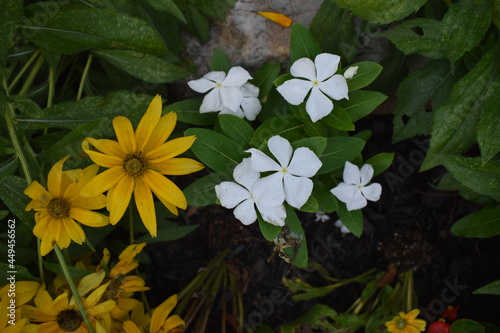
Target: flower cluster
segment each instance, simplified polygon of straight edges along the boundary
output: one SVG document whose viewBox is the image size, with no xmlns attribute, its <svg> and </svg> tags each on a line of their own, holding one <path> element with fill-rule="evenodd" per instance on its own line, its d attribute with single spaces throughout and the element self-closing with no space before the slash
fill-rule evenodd
<svg viewBox="0 0 500 333">
<path fill-rule="evenodd" d="M 201 78 L 197 80 L 193 80 L 188 82 L 189 87 L 195 91 L 201 93 L 207 93 L 200 107 L 200 113 L 213 112 L 220 112 L 222 114 L 232 114 L 242 118 L 246 118 L 251 121 L 255 120 L 262 107 L 258 97 L 259 89 L 246 81 L 253 79 L 246 70 L 241 67 L 237 66 L 230 69 L 227 74 L 222 71 L 213 71 L 206 74 Z"/>
<path fill-rule="evenodd" d="M 313 151 L 306 147 L 300 147 L 294 151 L 288 140 L 277 135 L 268 139 L 268 146 L 270 151 L 278 161 L 271 158 L 258 149 L 253 148 L 246 151 L 252 154 L 250 158 L 246 158 L 234 169 L 233 176 L 236 182 L 223 182 L 215 187 L 216 193 L 221 205 L 227 208 L 236 208 L 234 214 L 242 223 L 247 224 L 255 222 L 257 218 L 255 205 L 262 216 L 263 220 L 274 225 L 281 226 L 285 224 L 286 213 L 284 203 L 296 208 L 302 207 L 310 197 L 314 185 L 310 178 L 314 176 L 322 165 L 322 163 Z M 260 173 L 272 172 L 260 179 Z"/>
</svg>

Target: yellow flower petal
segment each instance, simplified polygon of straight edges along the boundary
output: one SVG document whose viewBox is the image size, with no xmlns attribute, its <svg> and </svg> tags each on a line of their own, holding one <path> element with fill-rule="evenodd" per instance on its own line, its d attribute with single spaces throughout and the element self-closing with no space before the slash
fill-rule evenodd
<svg viewBox="0 0 500 333">
<path fill-rule="evenodd" d="M 35 200 L 31 200 L 25 208 L 26 211 L 32 210 L 39 211 L 45 211 L 47 208 L 47 203 L 45 203 L 41 201 Z"/>
<path fill-rule="evenodd" d="M 118 141 L 105 139 L 100 139 L 86 138 L 85 141 L 86 141 L 101 152 L 105 154 L 115 156 L 123 159 L 126 155 L 125 151 L 122 149 Z"/>
<path fill-rule="evenodd" d="M 118 157 L 116 156 L 105 154 L 94 151 L 88 150 L 84 150 L 88 155 L 92 161 L 98 165 L 103 167 L 110 168 L 123 165 L 123 158 Z"/>
<path fill-rule="evenodd" d="M 282 14 L 273 12 L 258 12 L 258 14 L 280 25 L 284 27 L 290 27 L 293 23 L 292 19 Z"/>
<path fill-rule="evenodd" d="M 174 294 L 158 306 L 153 312 L 151 318 L 150 328 L 150 332 L 159 332 L 166 319 L 170 313 L 177 303 L 177 296 L 178 295 Z"/>
<path fill-rule="evenodd" d="M 48 204 L 52 198 L 52 196 L 38 181 L 34 181 L 24 190 L 24 194 L 31 198 L 31 199 L 43 202 L 43 203 Z"/>
<path fill-rule="evenodd" d="M 129 119 L 122 116 L 118 116 L 113 119 L 113 124 L 116 136 L 121 147 L 123 151 L 127 154 L 131 154 L 136 152 L 136 143 L 135 136 L 132 125 Z"/>
<path fill-rule="evenodd" d="M 152 133 L 157 125 L 160 119 L 162 111 L 162 101 L 160 95 L 156 95 L 152 100 L 146 112 L 139 123 L 135 132 L 135 139 L 137 143 L 137 151 L 142 151 L 145 146 L 150 138 Z"/>
<path fill-rule="evenodd" d="M 85 309 L 90 309 L 96 305 L 102 297 L 102 296 L 108 287 L 110 282 L 108 280 L 108 282 L 100 286 L 93 291 L 88 297 L 84 299 L 83 304 Z"/>
<path fill-rule="evenodd" d="M 137 328 L 136 324 L 129 320 L 128 320 L 123 323 L 123 330 L 127 333 L 142 333 L 142 331 Z"/>
<path fill-rule="evenodd" d="M 85 209 L 94 210 L 100 209 L 106 207 L 106 200 L 107 200 L 105 195 L 100 194 L 100 195 L 95 196 L 91 197 L 78 197 L 70 201 L 71 206 L 74 207 Z"/>
<path fill-rule="evenodd" d="M 44 212 L 46 214 L 38 214 L 34 216 L 37 217 L 41 217 L 40 219 L 36 218 L 36 224 L 33 230 L 34 235 L 39 238 L 43 238 L 44 234 L 49 230 L 50 230 L 50 225 L 53 220 L 49 215 Z"/>
<path fill-rule="evenodd" d="M 184 210 L 187 206 L 187 201 L 182 191 L 171 181 L 164 176 L 155 171 L 147 170 L 143 176 L 150 188 L 155 194 L 158 197 Z"/>
<path fill-rule="evenodd" d="M 106 191 L 113 187 L 126 175 L 123 167 L 119 166 L 106 170 L 93 178 L 84 186 L 80 192 L 80 195 L 84 197 L 93 197 L 97 195 L 101 194 Z"/>
<path fill-rule="evenodd" d="M 54 197 L 58 197 L 62 195 L 61 190 L 62 169 L 63 167 L 64 162 L 70 157 L 68 155 L 60 160 L 53 166 L 49 172 L 47 181 L 48 185 L 48 190 L 53 196 Z"/>
<path fill-rule="evenodd" d="M 114 188 L 111 197 L 108 193 L 108 203 L 110 214 L 110 223 L 114 225 L 121 219 L 130 202 L 131 196 L 134 189 L 134 178 L 127 175 L 124 175 Z"/>
<path fill-rule="evenodd" d="M 63 332 L 56 321 L 48 321 L 50 322 L 46 322 L 39 325 L 39 328 L 38 333 L 59 333 Z M 72 333 L 78 333 L 78 330 L 77 330 Z"/>
<path fill-rule="evenodd" d="M 83 297 L 87 295 L 90 292 L 98 287 L 106 276 L 106 272 L 104 271 L 100 271 L 98 272 L 92 273 L 87 275 L 81 279 L 77 286 L 78 294 Z"/>
<path fill-rule="evenodd" d="M 23 305 L 22 308 L 22 313 L 23 317 L 27 318 L 33 321 L 40 322 L 44 322 L 54 320 L 58 319 L 57 318 L 57 314 L 49 314 L 40 310 L 39 308 L 28 305 Z"/>
<path fill-rule="evenodd" d="M 177 119 L 177 115 L 173 112 L 169 112 L 169 113 L 161 117 L 156 127 L 152 133 L 147 143 L 143 148 L 143 152 L 146 153 L 159 146 L 164 143 L 173 131 L 176 124 Z"/>
<path fill-rule="evenodd" d="M 109 218 L 106 216 L 100 213 L 85 209 L 79 208 L 71 208 L 69 213 L 72 218 L 85 225 L 92 227 L 101 227 L 109 224 Z"/>
<path fill-rule="evenodd" d="M 169 332 L 175 328 L 183 328 L 185 327 L 185 323 L 178 315 L 174 315 L 172 316 L 167 318 L 167 319 L 163 325 L 162 326 L 162 332 Z"/>
<path fill-rule="evenodd" d="M 56 243 L 54 234 L 50 232 L 48 234 L 42 238 L 42 240 L 40 248 L 40 252 L 42 256 L 44 256 L 51 251 L 54 247 Z"/>
<path fill-rule="evenodd" d="M 142 221 L 146 228 L 148 230 L 152 237 L 156 237 L 157 233 L 157 229 L 155 209 L 154 205 L 153 198 L 151 191 L 149 187 L 141 177 L 137 177 L 135 180 L 134 197 L 138 211 Z"/>
<path fill-rule="evenodd" d="M 72 238 L 71 240 L 70 234 L 66 231 L 65 224 L 64 220 L 68 219 L 70 220 L 69 224 L 73 224 L 79 226 L 75 221 L 70 218 L 66 218 L 58 224 L 62 227 L 57 231 L 59 231 L 59 235 L 57 236 L 56 234 L 56 239 L 58 246 L 62 249 L 69 247 L 71 243 Z M 85 239 L 85 235 L 82 241 L 77 244 L 82 244 L 84 239 Z M 77 230 L 71 230 L 74 232 Z"/>
<path fill-rule="evenodd" d="M 188 136 L 186 137 L 182 137 L 171 140 L 152 150 L 146 154 L 146 158 L 152 163 L 158 163 L 177 156 L 188 150 L 192 145 L 197 138 L 194 136 Z"/>
<path fill-rule="evenodd" d="M 73 219 L 69 218 L 64 218 L 63 221 L 64 225 L 64 229 L 61 233 L 66 233 L 73 241 L 79 244 L 82 244 L 85 240 L 85 234 L 83 230 L 78 223 L 76 223 Z"/>
<path fill-rule="evenodd" d="M 401 317 L 406 319 L 411 322 L 412 321 L 419 315 L 420 311 L 419 309 L 415 309 L 409 312 L 405 315 L 404 313 L 400 313 L 400 315 Z"/>
<path fill-rule="evenodd" d="M 201 163 L 195 160 L 188 158 L 174 158 L 158 163 L 150 163 L 149 168 L 154 170 L 158 170 L 161 174 L 168 175 L 185 175 L 193 173 L 202 170 L 205 166 Z"/>
<path fill-rule="evenodd" d="M 116 305 L 115 301 L 111 300 L 106 301 L 95 306 L 94 306 L 88 310 L 87 311 L 88 314 L 92 316 L 98 316 L 103 314 L 108 313 L 113 310 L 113 309 Z"/>
<path fill-rule="evenodd" d="M 164 199 L 165 198 L 158 197 L 158 198 L 161 202 L 170 212 L 176 216 L 178 215 L 178 211 L 177 207 Z"/>
</svg>

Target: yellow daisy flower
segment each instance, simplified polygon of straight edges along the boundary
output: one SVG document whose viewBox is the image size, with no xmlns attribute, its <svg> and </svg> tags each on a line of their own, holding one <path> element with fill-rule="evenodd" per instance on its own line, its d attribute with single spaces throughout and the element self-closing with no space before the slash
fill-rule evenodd
<svg viewBox="0 0 500 333">
<path fill-rule="evenodd" d="M 85 240 L 84 231 L 76 221 L 91 227 L 100 227 L 109 224 L 109 217 L 91 210 L 104 208 L 106 204 L 106 197 L 101 194 L 92 195 L 84 198 L 78 195 L 82 188 L 91 179 L 96 176 L 99 166 L 92 165 L 82 170 L 81 169 L 66 171 L 62 171 L 64 163 L 69 156 L 62 159 L 51 168 L 48 175 L 48 190 L 35 180 L 25 189 L 24 193 L 33 200 L 26 207 L 27 211 L 36 210 L 35 218 L 36 224 L 33 230 L 34 235 L 42 240 L 41 245 L 41 255 L 45 255 L 51 251 L 56 244 L 61 248 L 65 248 L 69 246 L 72 240 L 81 245 Z"/>
<path fill-rule="evenodd" d="M 385 323 L 387 328 L 388 332 L 395 333 L 417 333 L 425 331 L 426 322 L 421 319 L 416 319 L 416 318 L 420 312 L 417 308 L 408 313 L 400 312 L 398 316 L 395 316 L 392 320 Z"/>
<path fill-rule="evenodd" d="M 152 236 L 156 238 L 157 232 L 156 218 L 152 193 L 174 214 L 178 214 L 177 207 L 183 209 L 187 208 L 187 201 L 182 191 L 170 180 L 163 175 L 185 175 L 204 169 L 204 165 L 190 158 L 174 158 L 189 149 L 196 138 L 195 136 L 181 137 L 165 142 L 172 132 L 175 126 L 177 118 L 176 114 L 172 112 L 162 116 L 162 105 L 161 98 L 158 94 L 153 99 L 134 132 L 131 122 L 128 118 L 121 116 L 113 118 L 113 126 L 117 137 L 117 141 L 101 139 L 86 138 L 82 145 L 83 149 L 95 163 L 108 169 L 91 180 L 80 194 L 84 196 L 94 196 L 108 191 L 108 196 L 107 208 L 110 213 L 110 222 L 115 225 L 122 217 L 130 201 L 133 193 L 139 213 L 144 224 Z M 94 147 L 97 151 L 90 149 L 90 144 Z"/>
<path fill-rule="evenodd" d="M 129 320 L 124 322 L 123 329 L 126 333 L 140 333 L 144 332 L 155 333 L 181 333 L 185 327 L 185 322 L 177 315 L 168 316 L 177 303 L 177 295 L 172 295 L 154 310 L 150 319 L 149 330 L 141 330 L 134 322 Z M 144 323 L 144 320 L 140 321 Z"/>
</svg>

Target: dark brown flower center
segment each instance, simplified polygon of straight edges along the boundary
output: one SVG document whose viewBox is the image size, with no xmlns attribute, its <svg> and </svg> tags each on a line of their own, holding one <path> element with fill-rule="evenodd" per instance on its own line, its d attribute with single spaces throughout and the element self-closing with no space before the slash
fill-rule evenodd
<svg viewBox="0 0 500 333">
<path fill-rule="evenodd" d="M 76 310 L 71 309 L 69 310 L 64 310 L 59 313 L 57 317 L 57 322 L 59 326 L 63 331 L 68 332 L 73 332 L 77 330 L 81 325 L 83 321 L 81 316 L 80 315 Z"/>
<path fill-rule="evenodd" d="M 107 288 L 103 294 L 101 298 L 102 303 L 103 302 L 111 299 L 115 299 L 119 293 L 120 291 L 121 281 L 118 279 L 112 279 Z"/>
<path fill-rule="evenodd" d="M 124 164 L 123 166 L 127 174 L 133 177 L 138 177 L 143 175 L 147 169 L 149 164 L 147 159 L 141 153 L 137 153 L 135 154 L 131 154 L 126 156 L 124 160 Z"/>
<path fill-rule="evenodd" d="M 66 199 L 62 198 L 53 198 L 49 203 L 47 207 L 47 212 L 49 216 L 53 218 L 58 219 L 64 218 L 69 216 L 69 212 L 71 207 L 69 203 Z"/>
</svg>

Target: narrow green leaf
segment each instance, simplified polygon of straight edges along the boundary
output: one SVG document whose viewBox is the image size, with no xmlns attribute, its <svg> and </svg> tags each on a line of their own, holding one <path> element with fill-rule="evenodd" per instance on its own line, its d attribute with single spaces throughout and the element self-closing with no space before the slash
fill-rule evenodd
<svg viewBox="0 0 500 333">
<path fill-rule="evenodd" d="M 289 140 L 290 141 L 294 141 L 300 138 L 303 132 L 303 124 L 292 115 L 285 115 L 271 118 L 266 121 L 256 129 L 252 138 L 251 142 L 253 147 L 258 147 L 267 141 L 271 137 L 275 135 L 279 135 Z"/>
<path fill-rule="evenodd" d="M 217 119 L 217 113 L 200 113 L 199 109 L 203 100 L 198 99 L 189 99 L 167 105 L 163 109 L 163 113 L 165 114 L 172 111 L 176 112 L 178 121 L 190 124 L 197 125 L 213 125 Z"/>
<path fill-rule="evenodd" d="M 22 222 L 28 224 L 32 229 L 35 225 L 34 216 L 34 212 L 30 211 L 30 212 L 25 211 L 26 206 L 30 200 L 24 193 L 24 191 L 27 185 L 25 180 L 15 176 L 11 175 L 6 178 L 0 185 L 0 198 L 13 214 L 19 218 Z"/>
<path fill-rule="evenodd" d="M 369 114 L 377 108 L 381 104 L 387 99 L 387 96 L 379 92 L 373 91 L 360 90 L 357 90 L 349 92 L 349 100 L 342 100 L 336 101 L 336 104 L 343 108 L 348 114 L 352 122 L 355 122 L 363 118 Z"/>
<path fill-rule="evenodd" d="M 189 2 L 186 2 L 185 16 L 188 23 L 185 25 L 186 30 L 192 33 L 198 37 L 203 42 L 207 41 L 210 35 L 210 29 L 209 22 L 207 18 L 199 9 L 194 6 Z"/>
<path fill-rule="evenodd" d="M 147 0 L 154 8 L 158 10 L 167 12 L 171 14 L 177 18 L 184 23 L 187 23 L 186 19 L 179 8 L 176 5 L 173 0 Z"/>
<path fill-rule="evenodd" d="M 319 45 L 307 28 L 297 23 L 293 23 L 291 28 L 290 47 L 290 62 L 291 64 L 297 60 L 304 57 L 314 60 L 316 56 L 322 52 L 322 51 Z"/>
<path fill-rule="evenodd" d="M 246 147 L 250 148 L 250 144 L 254 131 L 248 122 L 236 116 L 227 114 L 223 114 L 218 116 L 218 120 L 221 128 L 225 135 L 234 141 L 242 143 Z"/>
<path fill-rule="evenodd" d="M 13 157 L 8 160 L 0 164 L 0 184 L 17 169 L 19 165 L 19 161 L 17 157 Z"/>
<path fill-rule="evenodd" d="M 320 158 L 323 164 L 317 174 L 324 174 L 338 169 L 344 166 L 346 161 L 351 161 L 359 154 L 360 154 L 365 145 L 365 141 L 355 137 L 333 137 L 327 139 L 327 144 Z"/>
<path fill-rule="evenodd" d="M 473 294 L 483 294 L 500 295 L 500 280 L 497 280 L 474 291 Z"/>
<path fill-rule="evenodd" d="M 92 272 L 85 269 L 83 269 L 68 265 L 67 268 L 70 274 L 71 278 L 76 279 L 80 279 L 92 273 Z M 62 268 L 60 264 L 58 264 L 46 261 L 43 261 L 43 264 L 44 268 L 52 272 L 62 275 L 64 275 L 63 269 Z"/>
<path fill-rule="evenodd" d="M 454 224 L 451 229 L 452 233 L 458 236 L 470 238 L 486 238 L 500 235 L 500 207 L 496 207 L 494 208 L 485 208 L 480 211 L 467 216 L 461 219 Z"/>
<path fill-rule="evenodd" d="M 207 15 L 223 20 L 225 17 L 228 8 L 233 7 L 237 0 L 190 0 L 190 2 Z"/>
<path fill-rule="evenodd" d="M 358 210 L 348 211 L 344 203 L 340 203 L 337 212 L 339 218 L 352 234 L 359 238 L 363 232 L 363 218 L 362 211 Z"/>
<path fill-rule="evenodd" d="M 327 139 L 324 137 L 312 137 L 310 138 L 306 138 L 298 140 L 291 142 L 291 144 L 294 150 L 300 147 L 306 147 L 312 150 L 317 156 L 321 156 L 322 155 L 327 143 Z"/>
<path fill-rule="evenodd" d="M 490 95 L 484 102 L 481 108 L 482 110 L 478 127 L 478 132 L 477 137 L 479 146 L 481 150 L 481 157 L 482 163 L 486 163 L 494 156 L 500 152 L 500 120 L 499 122 L 500 99 L 497 93 Z M 498 78 L 492 85 L 492 90 L 499 92 L 500 90 L 500 81 Z"/>
<path fill-rule="evenodd" d="M 0 45 L 4 46 L 0 48 L 0 78 L 3 78 L 3 74 L 5 74 L 1 72 L 4 71 L 7 56 L 8 48 L 7 46 L 11 44 L 15 31 L 20 19 L 23 14 L 22 2 L 15 0 L 6 0 L 2 2 L 0 13 Z"/>
<path fill-rule="evenodd" d="M 373 177 L 380 174 L 389 168 L 392 163 L 394 159 L 394 153 L 380 153 L 365 161 L 365 164 L 370 164 L 374 169 L 374 173 Z"/>
<path fill-rule="evenodd" d="M 138 238 L 136 242 L 145 242 L 149 244 L 153 243 L 162 242 L 166 242 L 176 240 L 184 237 L 200 226 L 198 225 L 179 225 L 175 223 L 166 221 L 162 223 L 162 224 L 158 229 L 157 237 L 152 238 L 149 234 Z"/>
<path fill-rule="evenodd" d="M 344 68 L 343 70 L 349 69 L 347 68 L 352 67 L 358 66 L 357 73 L 353 78 L 347 80 L 348 88 L 349 88 L 349 92 L 360 89 L 367 86 L 375 80 L 378 76 L 382 70 L 382 66 L 374 62 L 366 61 L 362 62 L 356 63 Z"/>
<path fill-rule="evenodd" d="M 309 311 L 290 323 L 281 326 L 282 333 L 289 332 L 294 333 L 296 328 L 300 327 L 301 325 L 305 325 L 326 328 L 333 332 L 334 328 L 325 318 L 333 319 L 338 314 L 335 310 L 325 305 L 321 304 L 315 304 Z"/>
<path fill-rule="evenodd" d="M 183 190 L 187 200 L 189 206 L 206 206 L 211 204 L 215 204 L 217 199 L 215 191 L 215 186 L 223 182 L 232 180 L 231 176 L 218 173 L 212 173 L 194 181 Z"/>
<path fill-rule="evenodd" d="M 222 71 L 227 73 L 231 68 L 232 67 L 231 62 L 227 56 L 221 49 L 217 48 L 214 52 L 214 53 L 211 60 L 211 70 L 214 71 Z"/>
</svg>

